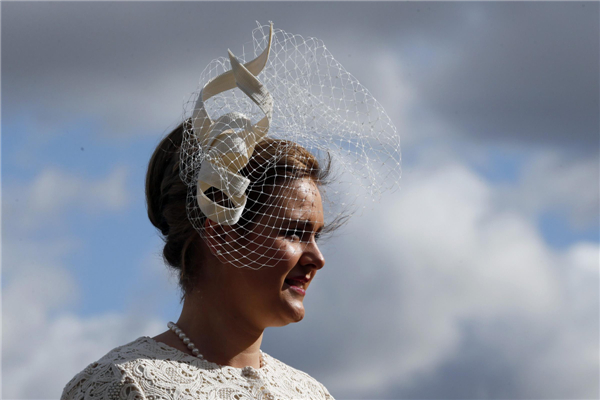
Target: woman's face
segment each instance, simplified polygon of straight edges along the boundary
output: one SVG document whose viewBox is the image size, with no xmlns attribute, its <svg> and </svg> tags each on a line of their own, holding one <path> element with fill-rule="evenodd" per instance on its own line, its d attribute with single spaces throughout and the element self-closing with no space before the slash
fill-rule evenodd
<svg viewBox="0 0 600 400">
<path fill-rule="evenodd" d="M 225 245 L 219 259 L 223 262 L 221 282 L 225 287 L 224 300 L 232 312 L 237 312 L 262 328 L 270 326 L 280 326 L 299 321 L 304 317 L 303 297 L 310 295 L 308 288 L 317 271 L 324 266 L 325 261 L 317 245 L 317 240 L 324 225 L 322 199 L 316 184 L 307 178 L 292 181 L 277 192 L 277 201 L 267 209 L 265 213 L 256 220 L 252 229 L 242 237 L 236 238 L 234 251 L 228 251 Z M 231 264 L 239 265 L 240 258 L 247 268 L 238 268 Z M 235 257 L 237 262 L 231 263 L 226 260 Z"/>
</svg>

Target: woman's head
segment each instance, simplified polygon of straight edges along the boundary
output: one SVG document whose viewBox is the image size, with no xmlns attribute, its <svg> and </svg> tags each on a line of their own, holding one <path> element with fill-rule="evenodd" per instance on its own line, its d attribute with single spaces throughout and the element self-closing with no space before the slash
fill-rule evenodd
<svg viewBox="0 0 600 400">
<path fill-rule="evenodd" d="M 214 296 L 220 302 L 225 302 L 225 309 L 238 313 L 237 318 L 249 320 L 256 326 L 263 327 L 284 325 L 301 320 L 304 315 L 303 301 L 305 292 L 317 271 L 324 266 L 325 260 L 318 247 L 317 242 L 324 227 L 322 199 L 317 185 L 311 178 L 305 177 L 291 180 L 278 187 L 275 201 L 266 207 L 262 212 L 255 214 L 255 219 L 243 230 L 221 226 L 208 220 L 205 228 L 204 243 L 220 262 L 208 263 L 201 273 L 202 278 L 198 283 L 198 289 L 210 297 Z M 238 261 L 243 260 L 244 268 L 237 268 Z"/>
<path fill-rule="evenodd" d="M 247 165 L 239 173 L 250 180 L 247 191 L 247 202 L 241 217 L 237 224 L 230 226 L 221 226 L 206 218 L 201 221 L 202 229 L 199 233 L 190 222 L 186 209 L 192 196 L 188 196 L 188 187 L 179 177 L 180 168 L 179 151 L 181 145 L 183 129 L 181 125 L 159 143 L 150 161 L 146 182 L 146 192 L 149 219 L 160 231 L 165 242 L 163 253 L 166 263 L 178 272 L 184 296 L 198 287 L 202 270 L 210 260 L 216 259 L 220 262 L 244 270 L 273 268 L 281 260 L 290 258 L 287 253 L 281 253 L 281 243 L 277 242 L 278 235 L 284 230 L 296 229 L 300 233 L 301 226 L 292 226 L 299 215 L 310 215 L 313 230 L 312 234 L 304 233 L 294 251 L 299 254 L 299 249 L 311 247 L 308 236 L 317 234 L 316 229 L 323 229 L 323 212 L 319 186 L 323 184 L 329 171 L 329 161 L 322 167 L 313 155 L 303 147 L 292 142 L 266 138 L 257 144 Z M 227 205 L 227 198 L 220 192 L 214 191 L 207 194 L 223 205 Z"/>
</svg>

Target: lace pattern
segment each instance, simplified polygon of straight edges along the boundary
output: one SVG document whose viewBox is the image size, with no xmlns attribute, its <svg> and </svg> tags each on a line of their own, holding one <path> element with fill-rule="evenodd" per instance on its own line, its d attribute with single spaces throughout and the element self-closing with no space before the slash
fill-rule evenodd
<svg viewBox="0 0 600 400">
<path fill-rule="evenodd" d="M 259 369 L 248 367 L 242 369 L 226 366 L 221 366 L 192 356 L 147 337 L 142 337 L 130 343 L 113 350 L 96 362 L 91 364 L 73 378 L 65 387 L 60 400 L 100 399 L 105 400 L 131 400 L 135 399 L 154 400 L 164 399 L 193 400 L 207 399 L 216 400 L 237 400 L 262 399 L 266 400 L 313 399 L 334 400 L 325 387 L 306 373 L 295 369 L 263 352 L 264 366 Z"/>
</svg>

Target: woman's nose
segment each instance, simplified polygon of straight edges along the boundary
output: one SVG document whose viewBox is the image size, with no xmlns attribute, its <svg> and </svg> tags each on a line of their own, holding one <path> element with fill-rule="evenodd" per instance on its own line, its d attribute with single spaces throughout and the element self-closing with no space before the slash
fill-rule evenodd
<svg viewBox="0 0 600 400">
<path fill-rule="evenodd" d="M 325 259 L 323 255 L 318 247 L 317 243 L 312 239 L 306 246 L 303 252 L 301 260 L 301 264 L 305 266 L 309 266 L 318 270 L 322 268 L 325 264 Z"/>
</svg>

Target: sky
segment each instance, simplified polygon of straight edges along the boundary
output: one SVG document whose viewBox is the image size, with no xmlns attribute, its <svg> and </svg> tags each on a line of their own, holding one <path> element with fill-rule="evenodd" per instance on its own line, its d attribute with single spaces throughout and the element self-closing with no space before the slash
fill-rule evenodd
<svg viewBox="0 0 600 400">
<path fill-rule="evenodd" d="M 197 89 L 200 73 L 210 61 L 249 42 L 257 21 L 297 34 L 322 39 L 333 56 L 375 96 L 396 125 L 402 141 L 402 177 L 400 189 L 383 197 L 377 205 L 353 218 L 345 229 L 321 246 L 328 263 L 317 275 L 305 300 L 306 316 L 300 323 L 266 330 L 262 350 L 318 379 L 338 399 L 586 399 L 600 398 L 599 77 L 599 4 L 595 2 L 394 2 L 220 3 L 198 2 L 1 2 L 2 309 L 2 399 L 56 399 L 73 375 L 118 345 L 165 331 L 167 322 L 178 318 L 180 308 L 178 286 L 161 261 L 161 240 L 147 218 L 144 200 L 145 168 L 156 145 L 182 118 L 184 100 Z"/>
</svg>

